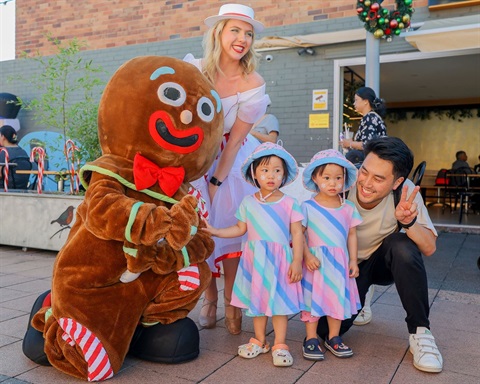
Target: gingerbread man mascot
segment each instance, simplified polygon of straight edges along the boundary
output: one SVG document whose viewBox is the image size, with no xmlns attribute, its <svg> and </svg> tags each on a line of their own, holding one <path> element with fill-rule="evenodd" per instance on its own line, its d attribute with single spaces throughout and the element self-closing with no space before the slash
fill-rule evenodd
<svg viewBox="0 0 480 384">
<path fill-rule="evenodd" d="M 50 365 L 70 375 L 90 381 L 100 381 L 110 378 L 120 370 L 127 353 L 151 361 L 174 363 L 194 359 L 199 353 L 198 330 L 194 322 L 187 317 L 210 282 L 211 273 L 205 261 L 213 251 L 214 244 L 207 232 L 198 229 L 205 225 L 201 219 L 202 211 L 189 183 L 205 174 L 212 163 L 219 147 L 223 130 L 223 116 L 220 99 L 210 82 L 191 64 L 170 57 L 146 56 L 132 59 L 119 68 L 106 86 L 99 107 L 98 130 L 103 156 L 81 168 L 80 176 L 86 191 L 84 200 L 77 210 L 75 223 L 64 246 L 59 252 L 54 266 L 51 291 L 39 296 L 32 310 L 31 321 L 22 345 L 25 355 L 39 364 Z"/>
</svg>

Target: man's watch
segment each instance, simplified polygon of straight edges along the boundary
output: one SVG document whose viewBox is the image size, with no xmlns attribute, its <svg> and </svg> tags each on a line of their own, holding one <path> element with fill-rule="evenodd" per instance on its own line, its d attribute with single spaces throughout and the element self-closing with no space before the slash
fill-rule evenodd
<svg viewBox="0 0 480 384">
<path fill-rule="evenodd" d="M 221 187 L 222 182 L 219 181 L 216 177 L 212 176 L 209 181 L 212 184 L 219 187 L 220 185 Z"/>
</svg>

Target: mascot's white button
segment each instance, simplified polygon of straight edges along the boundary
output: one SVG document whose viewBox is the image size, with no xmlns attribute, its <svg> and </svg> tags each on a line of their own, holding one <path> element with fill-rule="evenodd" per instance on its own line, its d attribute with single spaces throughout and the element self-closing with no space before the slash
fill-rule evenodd
<svg viewBox="0 0 480 384">
<path fill-rule="evenodd" d="M 180 118 L 183 124 L 187 124 L 191 123 L 191 122 L 193 118 L 192 112 L 188 110 L 181 111 Z"/>
</svg>

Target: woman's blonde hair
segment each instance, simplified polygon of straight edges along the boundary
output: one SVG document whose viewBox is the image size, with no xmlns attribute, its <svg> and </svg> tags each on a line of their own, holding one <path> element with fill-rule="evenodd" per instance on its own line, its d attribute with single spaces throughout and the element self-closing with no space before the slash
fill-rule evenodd
<svg viewBox="0 0 480 384">
<path fill-rule="evenodd" d="M 223 73 L 219 65 L 222 48 L 220 41 L 221 34 L 226 24 L 230 19 L 219 20 L 213 27 L 208 30 L 204 36 L 203 43 L 204 54 L 203 71 L 206 77 L 213 83 L 215 82 L 215 78 L 218 73 L 222 74 Z M 259 55 L 258 54 L 253 47 L 254 43 L 254 34 L 253 36 L 252 43 L 248 52 L 244 55 L 240 61 L 240 63 L 243 68 L 243 74 L 247 75 L 255 71 L 257 67 Z"/>
</svg>

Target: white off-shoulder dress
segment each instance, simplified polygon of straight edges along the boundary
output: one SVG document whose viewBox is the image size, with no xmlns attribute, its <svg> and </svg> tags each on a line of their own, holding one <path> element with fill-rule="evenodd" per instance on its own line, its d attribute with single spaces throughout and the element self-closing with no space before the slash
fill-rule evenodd
<svg viewBox="0 0 480 384">
<path fill-rule="evenodd" d="M 241 172 L 241 167 L 245 160 L 260 143 L 252 136 L 248 134 L 238 152 L 230 172 L 217 191 L 213 200 L 209 202 L 208 181 L 215 171 L 222 151 L 228 139 L 230 131 L 237 117 L 244 122 L 252 124 L 265 114 L 266 109 L 270 102 L 270 98 L 265 92 L 265 83 L 261 86 L 244 92 L 239 92 L 221 99 L 224 115 L 224 136 L 217 156 L 207 175 L 191 183 L 201 192 L 209 210 L 209 223 L 216 228 L 222 228 L 234 225 L 237 221 L 235 214 L 244 197 L 255 193 L 257 189 L 243 179 Z M 246 235 L 235 238 L 214 238 L 215 248 L 213 255 L 207 260 L 214 276 L 220 277 L 220 267 L 219 262 L 228 257 L 239 257 L 246 239 Z M 201 59 L 195 59 L 192 54 L 188 54 L 183 60 L 195 65 L 201 72 L 202 68 Z"/>
</svg>

